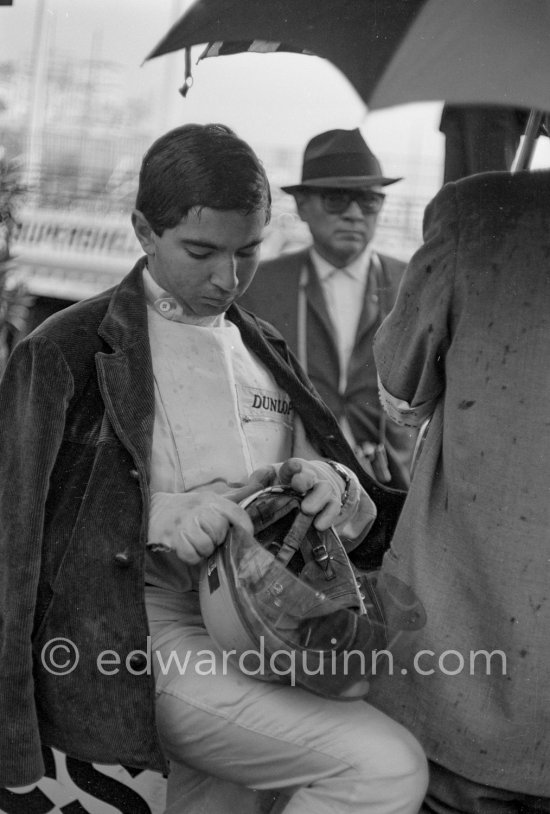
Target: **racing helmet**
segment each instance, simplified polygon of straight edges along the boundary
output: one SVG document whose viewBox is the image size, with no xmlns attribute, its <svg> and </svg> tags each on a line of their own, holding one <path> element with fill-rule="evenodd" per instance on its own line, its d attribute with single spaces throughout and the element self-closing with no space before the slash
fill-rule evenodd
<svg viewBox="0 0 550 814">
<path fill-rule="evenodd" d="M 259 679 L 297 685 L 325 697 L 351 701 L 367 694 L 377 652 L 386 651 L 399 631 L 417 629 L 424 624 L 423 609 L 410 590 L 398 580 L 382 586 L 375 574 L 358 576 L 335 530 L 318 531 L 313 525 L 314 518 L 300 511 L 302 496 L 289 487 L 273 486 L 259 491 L 241 502 L 253 522 L 254 538 L 238 526 L 231 527 L 225 541 L 203 564 L 199 584 L 200 605 L 205 626 L 213 641 L 245 674 Z"/>
</svg>

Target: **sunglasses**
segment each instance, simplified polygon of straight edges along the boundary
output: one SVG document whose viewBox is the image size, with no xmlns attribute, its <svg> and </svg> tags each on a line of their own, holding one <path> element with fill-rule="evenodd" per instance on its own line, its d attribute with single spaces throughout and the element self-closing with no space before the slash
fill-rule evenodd
<svg viewBox="0 0 550 814">
<path fill-rule="evenodd" d="M 325 212 L 329 214 L 342 214 L 348 209 L 352 201 L 356 202 L 360 208 L 363 215 L 380 213 L 386 195 L 369 190 L 358 190 L 331 188 L 316 190 L 310 188 L 310 192 L 317 192 L 320 196 Z"/>
</svg>

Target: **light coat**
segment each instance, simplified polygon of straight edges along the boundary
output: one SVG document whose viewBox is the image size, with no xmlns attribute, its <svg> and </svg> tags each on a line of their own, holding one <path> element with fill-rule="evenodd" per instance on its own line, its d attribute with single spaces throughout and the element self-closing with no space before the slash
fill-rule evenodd
<svg viewBox="0 0 550 814">
<path fill-rule="evenodd" d="M 379 676 L 372 684 L 371 700 L 414 731 L 430 758 L 471 781 L 550 798 L 550 171 L 512 174 L 492 173 L 474 176 L 444 187 L 425 212 L 425 243 L 410 262 L 394 309 L 378 333 L 374 349 L 383 387 L 394 397 L 433 414 L 391 549 L 385 556 L 384 570 L 410 584 L 425 607 L 428 622 L 406 649 L 397 642 L 393 675 Z M 410 661 L 415 654 L 421 654 L 416 667 Z"/>
</svg>

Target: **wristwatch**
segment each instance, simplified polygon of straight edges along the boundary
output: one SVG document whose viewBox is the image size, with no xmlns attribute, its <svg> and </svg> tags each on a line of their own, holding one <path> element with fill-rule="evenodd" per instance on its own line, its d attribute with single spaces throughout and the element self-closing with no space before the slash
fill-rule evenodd
<svg viewBox="0 0 550 814">
<path fill-rule="evenodd" d="M 345 485 L 341 497 L 341 510 L 345 507 L 349 501 L 351 488 L 351 478 L 346 468 L 341 464 L 335 461 L 329 460 L 324 461 L 343 479 Z"/>
</svg>

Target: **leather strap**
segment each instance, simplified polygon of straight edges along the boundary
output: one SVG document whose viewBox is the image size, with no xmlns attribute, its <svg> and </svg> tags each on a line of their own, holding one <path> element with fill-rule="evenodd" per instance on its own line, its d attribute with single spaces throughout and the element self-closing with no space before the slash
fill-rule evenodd
<svg viewBox="0 0 550 814">
<path fill-rule="evenodd" d="M 298 289 L 297 312 L 297 353 L 298 359 L 306 375 L 308 371 L 307 336 L 307 287 L 309 280 L 309 269 L 307 264 L 303 264 L 300 274 Z"/>
</svg>

